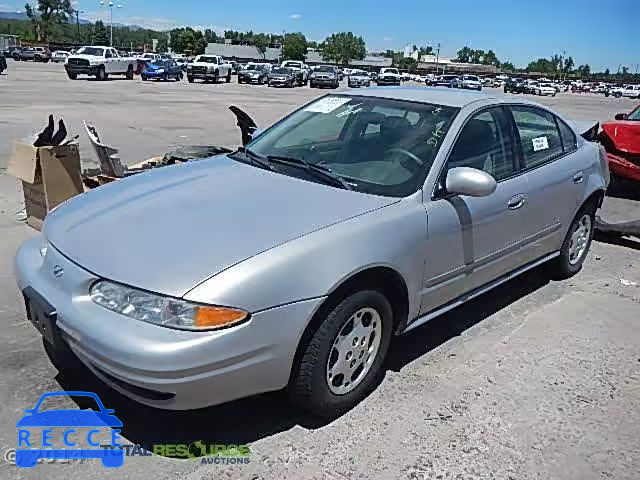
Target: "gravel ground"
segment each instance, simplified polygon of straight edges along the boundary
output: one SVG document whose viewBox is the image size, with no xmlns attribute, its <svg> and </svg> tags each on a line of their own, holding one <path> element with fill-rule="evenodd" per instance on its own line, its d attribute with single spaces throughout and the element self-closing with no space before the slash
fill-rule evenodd
<svg viewBox="0 0 640 480">
<path fill-rule="evenodd" d="M 0 173 L 0 316 L 4 329 L 0 342 L 0 450 L 15 448 L 16 424 L 24 409 L 32 407 L 42 393 L 55 390 L 94 390 L 125 424 L 122 433 L 128 443 L 172 443 L 251 444 L 250 464 L 228 466 L 155 457 L 127 457 L 121 470 L 106 470 L 95 460 L 40 466 L 25 471 L 0 460 L 0 478 L 119 478 L 360 479 L 637 479 L 640 465 L 640 283 L 639 242 L 596 240 L 581 274 L 566 282 L 551 282 L 537 269 L 393 341 L 382 384 L 362 403 L 346 415 L 325 425 L 290 406 L 278 392 L 194 412 L 164 412 L 137 405 L 105 388 L 87 372 L 71 375 L 57 372 L 48 359 L 37 335 L 25 319 L 21 296 L 14 284 L 11 261 L 18 244 L 34 233 L 14 215 L 22 208 L 16 180 Z M 308 89 L 276 90 L 246 85 L 154 84 L 145 81 L 68 81 L 60 65 L 10 63 L 7 75 L 0 76 L 0 167 L 6 163 L 14 139 L 28 135 L 44 124 L 48 112 L 64 116 L 72 132 L 80 133 L 84 166 L 95 164 L 80 124 L 82 119 L 93 119 L 107 141 L 120 148 L 123 160 L 129 164 L 162 153 L 178 144 L 236 144 L 240 137 L 227 105 L 234 104 L 246 109 L 263 126 L 323 92 Z M 605 120 L 630 109 L 635 102 L 592 95 L 565 94 L 536 100 L 553 106 L 569 118 Z M 616 188 L 606 200 L 602 215 L 612 221 L 638 219 L 638 193 Z M 76 405 L 66 398 L 62 403 L 72 408 Z"/>
</svg>

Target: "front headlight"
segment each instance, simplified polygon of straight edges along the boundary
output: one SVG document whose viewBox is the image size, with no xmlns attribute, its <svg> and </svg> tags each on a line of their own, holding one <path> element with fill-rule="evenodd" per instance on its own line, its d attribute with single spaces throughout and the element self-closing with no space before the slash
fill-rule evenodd
<svg viewBox="0 0 640 480">
<path fill-rule="evenodd" d="M 103 307 L 134 319 L 166 327 L 192 331 L 207 330 L 230 326 L 238 323 L 248 318 L 248 312 L 239 309 L 214 306 L 202 305 L 156 294 L 104 280 L 93 283 L 90 289 L 90 296 L 93 302 Z"/>
</svg>

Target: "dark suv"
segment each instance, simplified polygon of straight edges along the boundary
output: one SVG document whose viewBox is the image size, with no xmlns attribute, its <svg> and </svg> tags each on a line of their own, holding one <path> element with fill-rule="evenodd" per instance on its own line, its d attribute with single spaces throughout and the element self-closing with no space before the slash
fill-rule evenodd
<svg viewBox="0 0 640 480">
<path fill-rule="evenodd" d="M 504 93 L 525 93 L 525 84 L 524 79 L 520 78 L 511 78 L 506 81 L 504 88 Z"/>
</svg>

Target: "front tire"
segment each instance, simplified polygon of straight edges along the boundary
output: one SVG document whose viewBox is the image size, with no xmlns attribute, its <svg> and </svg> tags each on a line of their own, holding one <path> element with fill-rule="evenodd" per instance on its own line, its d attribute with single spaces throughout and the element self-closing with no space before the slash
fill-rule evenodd
<svg viewBox="0 0 640 480">
<path fill-rule="evenodd" d="M 348 411 L 363 399 L 376 385 L 382 373 L 382 366 L 391 340 L 393 325 L 393 315 L 391 306 L 385 296 L 374 290 L 362 290 L 348 296 L 330 310 L 306 344 L 302 347 L 300 359 L 289 385 L 289 393 L 292 401 L 301 407 L 325 418 L 330 418 Z"/>
<path fill-rule="evenodd" d="M 193 76 L 191 76 L 187 75 L 188 84 L 189 83 L 193 83 L 194 81 L 194 80 Z"/>
<path fill-rule="evenodd" d="M 225 79 L 226 83 L 230 83 L 231 81 L 231 71 L 229 71 Z"/>
<path fill-rule="evenodd" d="M 72 72 L 67 71 L 68 78 L 72 80 L 76 80 L 77 78 L 77 74 Z"/>
<path fill-rule="evenodd" d="M 134 66 L 130 65 L 129 66 L 126 73 L 126 79 L 129 80 L 133 80 L 134 76 L 134 72 L 133 67 Z"/>
<path fill-rule="evenodd" d="M 108 77 L 106 73 L 105 68 L 104 66 L 100 66 L 97 71 L 96 76 L 97 80 L 101 81 L 105 81 Z"/>
<path fill-rule="evenodd" d="M 573 220 L 560 250 L 560 256 L 553 260 L 549 265 L 549 272 L 552 278 L 560 280 L 569 278 L 578 273 L 581 269 L 590 247 L 595 231 L 595 208 L 591 205 L 584 205 Z"/>
</svg>

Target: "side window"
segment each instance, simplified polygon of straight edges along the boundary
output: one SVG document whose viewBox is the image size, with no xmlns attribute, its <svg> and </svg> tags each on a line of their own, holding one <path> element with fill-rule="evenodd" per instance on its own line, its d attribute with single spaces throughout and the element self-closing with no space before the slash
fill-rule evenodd
<svg viewBox="0 0 640 480">
<path fill-rule="evenodd" d="M 563 149 L 565 153 L 573 151 L 577 148 L 577 142 L 576 137 L 573 131 L 563 121 L 556 117 L 557 122 L 562 142 Z"/>
<path fill-rule="evenodd" d="M 112 55 L 111 51 L 107 49 L 105 52 L 105 58 L 112 58 L 113 55 Z"/>
<path fill-rule="evenodd" d="M 464 126 L 447 161 L 446 167 L 447 171 L 452 168 L 463 167 L 469 167 L 481 170 L 491 175 L 498 181 L 508 178 L 516 172 L 515 158 L 513 146 L 513 140 L 506 125 L 508 125 L 504 112 L 501 108 L 493 108 L 474 115 Z"/>
<path fill-rule="evenodd" d="M 515 106 L 511 108 L 516 125 L 521 141 L 526 168 L 532 168 L 548 162 L 558 155 L 563 153 L 563 146 L 558 128 L 553 114 L 534 107 L 527 107 Z"/>
</svg>

